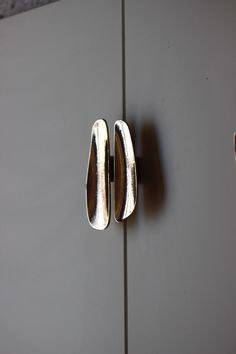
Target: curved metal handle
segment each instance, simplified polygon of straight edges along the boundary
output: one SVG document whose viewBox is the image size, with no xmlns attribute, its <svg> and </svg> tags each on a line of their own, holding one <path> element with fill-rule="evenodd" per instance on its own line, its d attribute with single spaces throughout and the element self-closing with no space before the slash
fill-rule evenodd
<svg viewBox="0 0 236 354">
<path fill-rule="evenodd" d="M 109 135 L 106 121 L 103 119 L 98 119 L 94 124 L 92 128 L 91 135 L 90 151 L 88 165 L 86 183 L 87 214 L 90 225 L 95 229 L 100 230 L 104 230 L 109 225 L 110 217 L 110 170 L 109 168 L 110 158 Z"/>
<path fill-rule="evenodd" d="M 131 137 L 128 125 L 122 120 L 119 120 L 115 122 L 114 130 L 115 140 L 115 156 L 114 160 L 115 176 L 115 219 L 119 222 L 127 218 L 134 211 L 137 199 L 137 179 L 136 164 L 133 146 Z"/>
</svg>

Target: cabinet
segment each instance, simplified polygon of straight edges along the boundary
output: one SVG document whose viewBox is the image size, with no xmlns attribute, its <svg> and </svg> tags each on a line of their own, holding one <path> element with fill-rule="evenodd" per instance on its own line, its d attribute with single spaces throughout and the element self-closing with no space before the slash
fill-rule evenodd
<svg viewBox="0 0 236 354">
<path fill-rule="evenodd" d="M 0 21 L 0 325 L 0 353 L 23 354 L 117 354 L 124 353 L 124 341 L 127 354 L 224 354 L 234 354 L 236 349 L 236 221 L 235 212 L 236 190 L 236 167 L 234 162 L 232 139 L 236 126 L 236 107 L 235 92 L 236 74 L 235 57 L 236 5 L 234 1 L 208 1 L 125 0 L 125 82 L 122 70 L 122 20 L 121 1 L 91 0 L 62 0 L 50 5 Z M 133 133 L 136 154 L 140 159 L 140 178 L 138 206 L 125 227 L 112 221 L 106 231 L 94 231 L 87 222 L 85 206 L 85 180 L 91 128 L 96 118 L 106 118 L 111 132 L 115 121 L 122 118 L 125 100 L 127 121 Z"/>
<path fill-rule="evenodd" d="M 97 117 L 109 117 L 109 126 L 122 117 L 121 50 L 121 18 L 120 3 L 116 1 L 94 0 L 75 1 L 69 0 L 55 3 L 0 21 L 0 220 L 1 229 L 0 242 L 0 353 L 23 354 L 122 353 L 123 347 L 123 244 L 122 231 L 119 225 L 112 223 L 108 230 L 99 233 L 92 230 L 87 223 L 85 204 L 85 179 L 91 126 Z"/>
<path fill-rule="evenodd" d="M 139 189 L 139 201 L 136 217 L 128 224 L 128 282 L 129 354 L 183 353 L 188 354 L 234 354 L 236 349 L 236 217 L 235 211 L 236 189 L 236 168 L 233 155 L 233 133 L 236 128 L 236 102 L 235 98 L 236 72 L 235 60 L 236 56 L 235 36 L 236 30 L 236 1 L 152 1 L 126 0 L 126 32 L 127 114 L 135 130 L 137 154 L 143 157 L 146 162 L 144 182 Z"/>
</svg>

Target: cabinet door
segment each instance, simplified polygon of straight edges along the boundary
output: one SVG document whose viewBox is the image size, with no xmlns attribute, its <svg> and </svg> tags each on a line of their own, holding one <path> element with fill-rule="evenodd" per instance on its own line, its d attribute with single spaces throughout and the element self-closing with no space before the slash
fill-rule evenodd
<svg viewBox="0 0 236 354">
<path fill-rule="evenodd" d="M 222 1 L 126 0 L 126 32 L 127 118 L 135 133 L 137 155 L 143 159 L 141 166 L 141 181 L 137 214 L 128 224 L 128 308 L 129 330 L 129 354 L 178 354 L 232 354 L 236 352 L 236 170 L 233 152 L 233 134 L 236 129 L 236 101 L 235 97 L 236 81 L 236 47 L 235 43 L 236 25 L 236 2 L 231 0 Z"/>
<path fill-rule="evenodd" d="M 87 221 L 85 205 L 85 181 L 90 140 L 91 126 L 97 118 L 107 117 L 110 131 L 115 120 L 121 118 L 122 110 L 121 95 L 121 13 L 119 1 L 93 0 L 68 0 L 59 2 L 0 21 L 0 217 L 0 352 L 8 354 L 70 354 L 75 353 L 88 354 L 123 353 L 123 245 L 122 232 L 114 223 L 104 232 L 93 231 Z"/>
</svg>

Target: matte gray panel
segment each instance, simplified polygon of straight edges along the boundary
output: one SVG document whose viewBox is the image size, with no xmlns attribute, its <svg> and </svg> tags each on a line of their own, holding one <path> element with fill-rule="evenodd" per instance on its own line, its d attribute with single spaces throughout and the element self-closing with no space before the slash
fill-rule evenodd
<svg viewBox="0 0 236 354">
<path fill-rule="evenodd" d="M 132 123 L 135 133 L 137 154 L 143 158 L 141 174 L 142 184 L 139 188 L 139 200 L 135 217 L 128 222 L 128 278 L 129 322 L 129 354 L 236 354 L 236 169 L 233 151 L 233 134 L 236 129 L 236 41 L 236 1 L 126 0 L 127 107 L 128 123 Z"/>
<path fill-rule="evenodd" d="M 93 231 L 87 221 L 85 202 L 85 181 L 92 123 L 99 117 L 107 117 L 110 132 L 116 119 L 121 119 L 121 22 L 119 1 L 93 0 L 69 0 L 56 3 L 4 20 L 0 24 L 0 228 L 0 354 L 94 354 L 123 353 L 123 243 L 122 230 L 113 221 L 106 232 Z"/>
</svg>

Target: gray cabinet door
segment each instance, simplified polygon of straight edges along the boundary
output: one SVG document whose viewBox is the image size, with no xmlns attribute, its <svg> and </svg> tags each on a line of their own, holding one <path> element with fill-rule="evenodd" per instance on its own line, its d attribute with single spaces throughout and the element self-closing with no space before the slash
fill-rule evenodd
<svg viewBox="0 0 236 354">
<path fill-rule="evenodd" d="M 128 308 L 129 330 L 129 354 L 178 354 L 234 354 L 236 349 L 236 166 L 234 161 L 232 137 L 236 127 L 236 2 L 232 0 L 220 1 L 126 0 L 126 33 L 127 117 L 135 133 L 137 155 L 144 159 L 140 171 L 142 182 L 139 188 L 139 200 L 136 214 L 128 224 Z"/>
<path fill-rule="evenodd" d="M 121 119 L 122 114 L 121 53 L 121 13 L 119 1 L 93 0 L 69 0 L 59 2 L 0 21 L 0 315 L 0 352 L 6 354 L 94 354 L 123 353 L 123 241 L 121 229 L 113 222 L 105 232 L 93 231 L 87 222 L 85 206 L 85 179 L 90 139 L 90 131 L 93 123 L 97 118 L 106 117 L 111 131 L 115 119 Z"/>
</svg>

